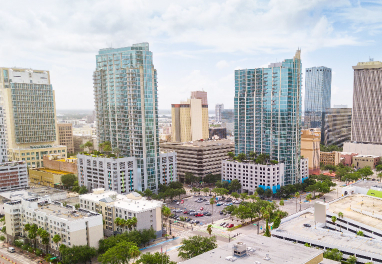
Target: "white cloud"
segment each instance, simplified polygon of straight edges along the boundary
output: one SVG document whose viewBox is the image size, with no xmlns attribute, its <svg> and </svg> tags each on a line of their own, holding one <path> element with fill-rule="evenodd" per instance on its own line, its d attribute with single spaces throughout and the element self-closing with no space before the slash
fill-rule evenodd
<svg viewBox="0 0 382 264">
<path fill-rule="evenodd" d="M 216 65 L 216 66 L 218 69 L 222 69 L 228 67 L 229 65 L 229 64 L 226 60 L 223 60 L 219 61 Z"/>
<path fill-rule="evenodd" d="M 188 96 L 181 95 L 181 91 L 198 88 L 213 89 L 219 92 L 214 96 L 233 95 L 233 80 L 229 86 L 219 80 L 235 70 L 229 66 L 244 60 L 246 55 L 293 53 L 300 46 L 304 52 L 311 52 L 324 48 L 353 45 L 360 45 L 360 40 L 353 30 L 336 24 L 338 19 L 344 24 L 350 20 L 355 30 L 366 29 L 369 24 L 373 25 L 371 34 L 379 31 L 381 24 L 380 7 L 371 8 L 359 5 L 354 6 L 345 0 L 338 1 L 326 0 L 224 0 L 185 0 L 181 1 L 163 0 L 110 0 L 56 1 L 42 0 L 38 1 L 21 0 L 2 2 L 0 12 L 0 48 L 1 66 L 23 66 L 51 70 L 58 108 L 92 108 L 94 104 L 92 89 L 92 72 L 95 67 L 95 55 L 100 48 L 126 46 L 147 40 L 154 49 L 154 63 L 166 66 L 159 74 L 159 91 L 161 95 L 160 108 L 168 108 L 170 98 L 176 102 Z M 212 64 L 209 72 L 191 70 L 198 69 L 198 65 Z M 162 79 L 163 71 L 172 71 L 172 78 Z M 183 58 L 182 72 L 173 60 Z M 270 59 L 267 59 L 252 67 L 257 67 Z M 176 92 L 168 91 L 169 87 L 175 88 Z M 227 54 L 238 58 L 226 58 Z M 181 96 L 175 100 L 174 95 Z M 216 61 L 216 69 L 212 69 Z M 218 53 L 219 57 L 212 57 Z"/>
</svg>

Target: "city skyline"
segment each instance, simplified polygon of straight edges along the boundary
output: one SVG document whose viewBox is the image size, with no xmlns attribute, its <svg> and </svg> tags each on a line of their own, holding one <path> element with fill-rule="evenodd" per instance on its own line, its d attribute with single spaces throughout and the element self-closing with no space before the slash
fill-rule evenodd
<svg viewBox="0 0 382 264">
<path fill-rule="evenodd" d="M 204 90 L 210 94 L 210 104 L 223 103 L 227 109 L 233 109 L 234 85 L 234 69 L 266 65 L 272 62 L 278 62 L 299 47 L 303 50 L 304 69 L 316 66 L 326 66 L 333 69 L 332 104 L 345 104 L 352 107 L 353 66 L 362 61 L 368 61 L 370 57 L 381 61 L 379 29 L 381 5 L 377 1 L 355 2 L 295 1 L 287 4 L 282 1 L 274 1 L 259 3 L 252 1 L 239 1 L 209 2 L 197 1 L 180 3 L 144 1 L 139 5 L 132 5 L 127 2 L 115 1 L 111 4 L 105 1 L 98 1 L 94 5 L 87 2 L 77 3 L 54 3 L 46 2 L 38 7 L 32 3 L 24 1 L 16 10 L 11 3 L 3 3 L 0 17 L 7 26 L 0 29 L 4 41 L 0 45 L 0 54 L 3 67 L 17 66 L 49 70 L 57 95 L 57 109 L 94 109 L 94 101 L 92 95 L 93 54 L 103 47 L 126 47 L 134 43 L 149 42 L 151 49 L 155 55 L 155 67 L 161 74 L 158 84 L 159 102 L 159 109 L 170 109 L 172 102 L 184 100 L 192 90 Z M 249 27 L 246 21 L 263 24 L 263 27 Z M 113 17 L 109 18 L 106 13 L 114 13 Z"/>
</svg>

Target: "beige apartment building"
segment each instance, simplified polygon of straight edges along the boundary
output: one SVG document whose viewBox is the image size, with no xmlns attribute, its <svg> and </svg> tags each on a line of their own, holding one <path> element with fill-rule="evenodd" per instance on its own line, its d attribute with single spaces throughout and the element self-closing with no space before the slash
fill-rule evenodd
<svg viewBox="0 0 382 264">
<path fill-rule="evenodd" d="M 335 166 L 339 164 L 341 157 L 341 152 L 338 152 L 335 151 L 331 152 L 320 152 L 320 163 L 323 165 L 335 165 Z"/>
<path fill-rule="evenodd" d="M 98 248 L 98 241 L 103 238 L 103 226 L 102 215 L 98 214 L 93 211 L 83 209 L 77 210 L 71 205 L 64 206 L 59 202 L 52 202 L 47 198 L 21 198 L 21 199 L 8 202 L 4 204 L 5 221 L 7 241 L 12 245 L 16 239 L 21 238 L 27 235 L 23 227 L 26 223 L 34 224 L 50 233 L 50 238 L 48 248 L 48 253 L 58 255 L 58 250 L 61 244 L 71 247 L 72 246 L 89 245 L 87 246 Z M 41 238 L 37 237 L 37 247 L 46 252 L 46 245 L 42 244 Z M 58 234 L 62 240 L 56 244 L 52 240 L 53 236 Z"/>
<path fill-rule="evenodd" d="M 156 232 L 158 238 L 162 236 L 162 213 L 161 215 L 162 202 L 155 200 L 146 200 L 146 198 L 135 192 L 130 193 L 126 195 L 120 194 L 114 191 L 106 191 L 102 188 L 93 189 L 93 192 L 88 194 L 80 195 L 80 208 L 97 212 L 102 214 L 104 223 L 104 232 L 107 237 L 116 233 L 122 233 L 128 231 L 127 226 L 117 226 L 114 222 L 117 217 L 121 218 L 125 220 L 135 217 L 137 218 L 137 224 L 135 229 L 140 230 L 153 228 Z"/>
<path fill-rule="evenodd" d="M 161 151 L 174 151 L 177 155 L 177 172 L 179 179 L 179 181 L 184 182 L 185 172 L 191 172 L 194 176 L 202 178 L 209 174 L 221 174 L 222 161 L 228 159 L 227 152 L 234 152 L 234 143 L 230 140 L 224 140 L 193 141 L 192 143 L 164 143 L 160 144 Z"/>
<path fill-rule="evenodd" d="M 208 113 L 207 92 L 201 91 L 195 91 L 191 93 L 191 98 L 186 101 L 179 104 L 172 104 L 172 142 L 186 142 L 200 140 L 209 138 Z"/>
<path fill-rule="evenodd" d="M 16 160 L 24 160 L 29 167 L 43 167 L 43 155 L 53 153 L 59 154 L 65 159 L 67 151 L 66 146 L 59 145 L 58 138 L 58 132 L 56 120 L 55 95 L 50 79 L 50 75 L 49 71 L 18 68 L 0 68 L 0 90 L 3 102 L 7 132 L 8 153 L 9 159 Z"/>
<path fill-rule="evenodd" d="M 67 147 L 67 152 L 70 153 L 74 153 L 73 134 L 72 124 L 70 123 L 66 124 L 64 123 L 60 123 L 58 124 L 59 138 L 59 144 Z"/>
<path fill-rule="evenodd" d="M 301 135 L 301 156 L 308 159 L 309 174 L 315 174 L 320 173 L 320 147 L 321 133 L 320 129 L 316 128 L 312 128 L 314 129 L 306 129 L 302 130 Z"/>
<path fill-rule="evenodd" d="M 369 155 L 358 155 L 352 157 L 352 163 L 354 166 L 354 167 L 358 169 L 363 168 L 367 166 L 371 168 L 371 169 L 375 169 L 375 167 L 380 160 L 380 158 L 379 156 Z"/>
</svg>

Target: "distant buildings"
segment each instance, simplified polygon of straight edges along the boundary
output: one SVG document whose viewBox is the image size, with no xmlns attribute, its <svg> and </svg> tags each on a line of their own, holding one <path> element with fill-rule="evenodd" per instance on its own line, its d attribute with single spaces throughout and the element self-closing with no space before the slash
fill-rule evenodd
<svg viewBox="0 0 382 264">
<path fill-rule="evenodd" d="M 222 164 L 221 173 L 222 181 L 226 181 L 230 182 L 235 179 L 239 181 L 242 187 L 240 192 L 246 192 L 249 194 L 253 194 L 259 186 L 265 190 L 270 189 L 274 194 L 278 190 L 284 185 L 284 163 L 274 164 L 276 165 L 268 164 L 269 165 L 258 164 L 249 161 L 241 162 L 230 160 L 222 160 Z"/>
<path fill-rule="evenodd" d="M 228 140 L 210 140 L 208 141 L 195 141 L 191 143 L 164 143 L 160 144 L 161 150 L 166 151 L 172 151 L 176 152 L 177 162 L 177 172 L 180 181 L 184 182 L 185 173 L 192 173 L 194 176 L 202 178 L 209 174 L 221 174 L 221 161 L 228 158 L 227 154 L 234 151 L 234 145 L 232 141 Z"/>
<path fill-rule="evenodd" d="M 73 135 L 72 124 L 70 123 L 66 124 L 60 123 L 56 126 L 58 126 L 59 136 L 59 144 L 67 147 L 67 153 L 69 153 L 73 154 L 74 152 Z"/>
<path fill-rule="evenodd" d="M 209 127 L 209 138 L 211 139 L 215 137 L 219 137 L 216 139 L 225 139 L 227 138 L 227 134 L 226 129 L 225 127 Z"/>
<path fill-rule="evenodd" d="M 234 131 L 235 118 L 234 111 L 233 109 L 224 109 L 222 112 L 222 127 L 225 127 L 227 130 L 227 134 L 232 135 Z"/>
<path fill-rule="evenodd" d="M 23 161 L 12 161 L 10 162 L 4 162 L 0 163 L 0 191 L 14 190 L 19 189 L 23 189 L 28 187 L 28 177 L 27 164 Z"/>
<path fill-rule="evenodd" d="M 382 62 L 376 61 L 371 61 L 367 62 L 359 62 L 357 66 L 353 66 L 354 72 L 353 103 L 353 110 L 351 130 L 351 141 L 354 142 L 361 143 L 382 144 L 382 131 L 381 127 L 382 119 L 382 100 L 380 95 L 382 88 L 381 75 L 382 77 Z"/>
<path fill-rule="evenodd" d="M 186 101 L 179 104 L 172 104 L 172 142 L 186 142 L 200 140 L 209 138 L 208 123 L 208 113 L 207 92 L 201 91 L 195 91 L 191 93 L 191 98 Z"/>
<path fill-rule="evenodd" d="M 100 144 L 110 140 L 112 148 L 119 148 L 123 156 L 136 160 L 136 175 L 139 179 L 139 185 L 134 185 L 137 190 L 143 190 L 147 188 L 154 190 L 158 187 L 160 176 L 160 166 L 158 116 L 157 73 L 153 63 L 153 56 L 148 43 L 139 43 L 129 47 L 101 49 L 96 57 L 96 69 L 93 76 L 98 139 Z"/>
<path fill-rule="evenodd" d="M 26 162 L 29 167 L 43 167 L 43 155 L 53 153 L 59 154 L 65 158 L 67 151 L 66 146 L 60 146 L 58 142 L 58 133 L 56 121 L 55 104 L 54 92 L 50 80 L 50 75 L 49 71 L 15 68 L 0 68 L 0 90 L 2 91 L 3 103 L 3 110 L 5 114 L 7 133 L 8 153 L 10 160 L 22 160 Z"/>
<path fill-rule="evenodd" d="M 320 173 L 320 146 L 321 134 L 320 129 L 314 128 L 310 129 L 306 129 L 302 130 L 301 135 L 301 156 L 308 159 L 309 169 L 309 174 L 315 174 Z"/>
<path fill-rule="evenodd" d="M 352 157 L 352 163 L 354 166 L 354 167 L 358 169 L 363 168 L 367 166 L 371 168 L 371 169 L 375 169 L 375 167 L 380 160 L 380 158 L 379 156 L 367 155 L 358 155 Z"/>
<path fill-rule="evenodd" d="M 215 107 L 215 120 L 217 123 L 221 123 L 222 121 L 222 112 L 224 109 L 224 104 L 216 104 Z"/>
<path fill-rule="evenodd" d="M 332 70 L 329 68 L 321 66 L 322 67 L 317 67 L 307 68 L 305 74 L 305 98 L 304 125 L 306 129 L 311 128 L 321 128 L 322 124 L 322 115 L 331 105 L 331 92 Z"/>
<path fill-rule="evenodd" d="M 122 233 L 129 230 L 127 226 L 117 226 L 114 221 L 117 217 L 126 220 L 135 217 L 137 218 L 137 226 L 132 228 L 138 230 L 154 228 L 152 229 L 156 231 L 157 237 L 162 237 L 162 223 L 161 219 L 162 213 L 161 214 L 162 203 L 161 201 L 153 200 L 147 200 L 139 194 L 135 192 L 125 195 L 118 194 L 114 191 L 106 191 L 102 189 L 95 189 L 93 193 L 85 194 L 80 196 L 80 208 L 102 214 L 104 223 L 104 232 L 106 236 L 110 236 L 116 233 Z"/>
<path fill-rule="evenodd" d="M 235 154 L 244 153 L 249 154 L 249 152 L 264 153 L 269 154 L 271 158 L 285 164 L 285 184 L 292 184 L 297 183 L 301 176 L 300 174 L 301 112 L 301 67 L 300 50 L 298 50 L 293 58 L 284 60 L 282 63 L 273 63 L 267 68 L 235 70 Z"/>
<path fill-rule="evenodd" d="M 98 241 L 103 238 L 103 228 L 102 215 L 90 210 L 77 210 L 71 205 L 64 206 L 59 202 L 52 203 L 48 200 L 42 201 L 37 198 L 22 198 L 19 200 L 7 202 L 4 206 L 7 241 L 12 245 L 16 239 L 26 237 L 28 232 L 24 230 L 24 224 L 35 224 L 40 228 L 50 233 L 50 237 L 48 247 L 48 252 L 46 252 L 47 246 L 43 244 L 39 236 L 36 237 L 36 241 L 37 247 L 47 253 L 58 255 L 60 245 L 65 245 L 69 247 L 75 246 L 86 245 L 93 247 L 98 248 Z M 62 240 L 55 244 L 52 239 L 55 234 L 59 234 Z"/>
<path fill-rule="evenodd" d="M 78 154 L 78 181 L 81 186 L 86 186 L 88 190 L 102 188 L 120 193 L 125 194 L 132 192 L 140 188 L 142 179 L 140 172 L 138 169 L 138 159 L 134 157 L 109 158 L 105 155 L 100 156 L 92 155 Z M 178 180 L 177 175 L 176 153 L 172 152 L 168 153 L 161 153 L 158 166 L 159 170 L 158 175 L 158 184 L 165 184 Z"/>
<path fill-rule="evenodd" d="M 308 158 L 301 158 L 300 161 L 300 179 L 299 177 L 298 182 L 305 182 L 303 181 L 309 178 L 309 167 Z"/>
<path fill-rule="evenodd" d="M 333 165 L 335 166 L 339 164 L 341 157 L 341 153 L 336 151 L 331 151 L 333 152 L 320 152 L 320 164 L 325 165 Z"/>
<path fill-rule="evenodd" d="M 343 146 L 344 142 L 350 141 L 351 137 L 351 130 L 352 108 L 331 108 L 326 110 L 323 114 L 322 120 L 321 137 L 321 143 L 325 145 L 325 146 L 334 145 L 341 147 Z"/>
</svg>

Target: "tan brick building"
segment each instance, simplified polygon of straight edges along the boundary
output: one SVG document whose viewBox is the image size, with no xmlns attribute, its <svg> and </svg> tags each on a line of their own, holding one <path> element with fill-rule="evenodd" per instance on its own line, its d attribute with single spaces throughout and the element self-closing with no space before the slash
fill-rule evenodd
<svg viewBox="0 0 382 264">
<path fill-rule="evenodd" d="M 335 166 L 339 164 L 340 160 L 341 154 L 342 153 L 334 151 L 332 152 L 320 152 L 320 163 L 323 165 L 335 165 Z"/>
<path fill-rule="evenodd" d="M 380 161 L 380 157 L 379 156 L 367 155 L 358 155 L 352 157 L 352 164 L 353 164 L 355 168 L 359 169 L 368 166 L 372 169 L 375 169 L 376 164 Z"/>
<path fill-rule="evenodd" d="M 301 156 L 308 159 L 309 174 L 313 174 L 320 173 L 320 146 L 321 134 L 320 129 L 314 128 L 312 129 L 308 129 L 302 130 L 301 139 Z"/>
<path fill-rule="evenodd" d="M 66 124 L 60 123 L 59 125 L 58 123 L 59 139 L 59 144 L 67 146 L 67 153 L 74 153 L 73 134 L 72 124 L 70 123 Z"/>
<path fill-rule="evenodd" d="M 43 159 L 44 165 L 45 168 L 53 170 L 62 171 L 66 173 L 64 174 L 68 174 L 71 173 L 77 175 L 78 172 L 77 167 L 77 158 L 76 158 L 56 159 L 54 155 L 44 155 Z"/>
</svg>

